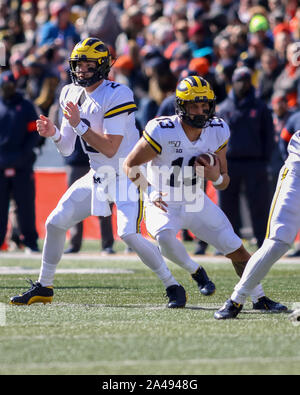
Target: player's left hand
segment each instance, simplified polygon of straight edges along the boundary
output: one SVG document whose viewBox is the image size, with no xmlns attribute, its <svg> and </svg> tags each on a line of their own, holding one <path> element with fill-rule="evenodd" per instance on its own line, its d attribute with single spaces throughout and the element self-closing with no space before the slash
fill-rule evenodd
<svg viewBox="0 0 300 395">
<path fill-rule="evenodd" d="M 66 105 L 64 111 L 64 115 L 69 122 L 72 127 L 76 127 L 80 122 L 80 113 L 78 107 L 78 105 L 73 103 L 69 101 Z"/>
<path fill-rule="evenodd" d="M 162 211 L 167 212 L 167 210 L 168 204 L 162 199 L 168 194 L 165 192 L 152 191 L 149 197 L 151 202 L 157 207 L 161 209 Z"/>
<path fill-rule="evenodd" d="M 204 166 L 204 177 L 206 180 L 215 181 L 217 180 L 220 175 L 220 161 L 218 157 L 216 155 L 215 157 L 216 161 L 215 165 L 211 166 L 208 162 L 203 159 L 202 161 Z M 196 175 L 197 173 L 197 167 L 199 166 L 196 166 Z"/>
</svg>

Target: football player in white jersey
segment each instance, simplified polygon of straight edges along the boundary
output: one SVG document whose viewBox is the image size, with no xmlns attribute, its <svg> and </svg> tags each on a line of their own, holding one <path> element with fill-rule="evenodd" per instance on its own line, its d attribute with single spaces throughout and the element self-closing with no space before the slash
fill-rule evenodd
<svg viewBox="0 0 300 395">
<path fill-rule="evenodd" d="M 79 135 L 84 151 L 89 157 L 91 169 L 89 173 L 73 184 L 63 196 L 46 221 L 46 235 L 42 257 L 42 264 L 38 281 L 32 284 L 31 288 L 20 296 L 11 297 L 11 304 L 30 304 L 40 302 L 44 303 L 51 302 L 53 297 L 53 283 L 57 265 L 62 256 L 67 230 L 90 215 L 105 216 L 110 215 L 110 203 L 114 201 L 117 207 L 118 234 L 126 244 L 134 250 L 143 262 L 155 272 L 165 285 L 169 299 L 168 308 L 185 307 L 186 297 L 184 288 L 175 280 L 164 261 L 157 247 L 138 233 L 142 215 L 143 208 L 138 189 L 128 179 L 122 169 L 122 162 L 139 139 L 139 133 L 135 125 L 134 111 L 136 110 L 132 91 L 124 85 L 109 81 L 107 77 L 111 66 L 111 59 L 107 46 L 98 38 L 88 38 L 79 42 L 74 48 L 70 57 L 70 66 L 72 83 L 64 87 L 60 95 L 60 103 L 64 116 L 60 130 L 46 117 L 41 115 L 37 123 L 37 130 L 41 136 L 52 138 L 57 148 L 63 155 L 68 156 L 73 152 L 76 139 Z"/>
<path fill-rule="evenodd" d="M 229 319 L 236 318 L 239 313 L 242 309 L 246 299 L 253 288 L 267 275 L 273 264 L 279 260 L 291 247 L 300 228 L 300 202 L 299 198 L 300 190 L 300 130 L 293 135 L 288 146 L 288 157 L 279 175 L 277 186 L 273 199 L 270 210 L 265 241 L 261 247 L 251 257 L 239 282 L 235 287 L 230 299 L 226 301 L 223 307 L 214 314 L 215 319 Z"/>
<path fill-rule="evenodd" d="M 235 234 L 229 221 L 220 208 L 209 199 L 197 184 L 197 174 L 185 170 L 192 170 L 196 157 L 208 152 L 216 156 L 215 164 L 211 165 L 206 161 L 204 168 L 196 166 L 196 172 L 204 171 L 204 179 L 212 181 L 216 189 L 225 189 L 231 181 L 227 172 L 226 147 L 230 133 L 227 124 L 221 119 L 215 117 L 215 95 L 208 82 L 199 76 L 191 76 L 182 80 L 179 84 L 176 91 L 176 115 L 167 117 L 159 117 L 150 121 L 146 126 L 142 137 L 124 162 L 124 169 L 129 178 L 145 191 L 148 182 L 153 190 L 149 194 L 145 212 L 147 230 L 158 241 L 162 254 L 188 271 L 198 284 L 201 294 L 210 295 L 215 291 L 215 285 L 208 278 L 203 268 L 190 258 L 181 242 L 175 237 L 180 229 L 190 229 L 196 237 L 214 246 L 232 261 L 236 273 L 241 277 L 250 255 L 244 247 L 239 237 Z M 254 308 L 265 308 L 260 301 L 266 297 L 260 283 L 251 293 Z M 147 173 L 146 178 L 139 169 L 139 166 L 147 162 Z M 191 197 L 195 197 L 192 205 Z"/>
</svg>

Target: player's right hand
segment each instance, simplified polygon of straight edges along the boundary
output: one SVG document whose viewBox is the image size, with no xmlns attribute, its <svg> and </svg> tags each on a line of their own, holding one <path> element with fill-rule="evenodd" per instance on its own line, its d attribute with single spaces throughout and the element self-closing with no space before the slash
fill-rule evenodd
<svg viewBox="0 0 300 395">
<path fill-rule="evenodd" d="M 168 204 L 162 198 L 168 194 L 165 192 L 152 191 L 149 197 L 151 201 L 154 205 L 162 210 L 162 211 L 167 212 L 166 206 L 167 208 L 168 206 Z"/>
<path fill-rule="evenodd" d="M 55 127 L 53 123 L 50 119 L 43 115 L 40 115 L 40 119 L 36 120 L 37 130 L 39 134 L 39 135 L 46 138 L 46 137 L 50 137 L 55 135 Z"/>
</svg>

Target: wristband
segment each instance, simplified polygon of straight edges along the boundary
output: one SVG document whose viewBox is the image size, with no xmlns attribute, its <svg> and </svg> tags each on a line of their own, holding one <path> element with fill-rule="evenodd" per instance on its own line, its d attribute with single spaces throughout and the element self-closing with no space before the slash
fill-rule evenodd
<svg viewBox="0 0 300 395">
<path fill-rule="evenodd" d="M 158 191 L 154 189 L 153 185 L 149 185 L 148 188 L 148 197 L 149 201 L 154 202 L 160 198 L 161 198 L 161 192 Z"/>
<path fill-rule="evenodd" d="M 160 192 L 153 190 L 149 195 L 149 199 L 152 203 L 156 201 L 160 198 L 161 198 L 161 192 Z"/>
<path fill-rule="evenodd" d="M 89 126 L 81 120 L 77 126 L 75 127 L 73 127 L 73 129 L 77 134 L 77 135 L 81 136 L 86 133 L 89 128 Z"/>
<path fill-rule="evenodd" d="M 215 186 L 219 186 L 218 185 L 222 184 L 222 183 L 224 179 L 222 175 L 220 173 L 220 175 L 216 181 L 215 181 L 211 183 Z"/>
<path fill-rule="evenodd" d="M 51 137 L 54 142 L 54 143 L 58 143 L 60 141 L 61 137 L 61 135 L 59 130 L 55 125 L 55 134 L 52 136 Z"/>
</svg>

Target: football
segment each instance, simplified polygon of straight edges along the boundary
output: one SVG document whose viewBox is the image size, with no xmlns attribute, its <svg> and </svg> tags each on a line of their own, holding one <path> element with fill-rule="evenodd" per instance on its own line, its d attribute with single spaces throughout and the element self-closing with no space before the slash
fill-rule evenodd
<svg viewBox="0 0 300 395">
<path fill-rule="evenodd" d="M 210 166 L 214 166 L 216 163 L 216 158 L 214 154 L 210 153 L 203 153 L 205 154 L 201 154 L 196 158 L 195 162 L 195 166 L 196 164 L 204 166 L 206 161 Z"/>
<path fill-rule="evenodd" d="M 289 320 L 293 322 L 296 325 L 300 325 L 300 309 L 296 309 L 293 313 L 289 315 Z"/>
</svg>

